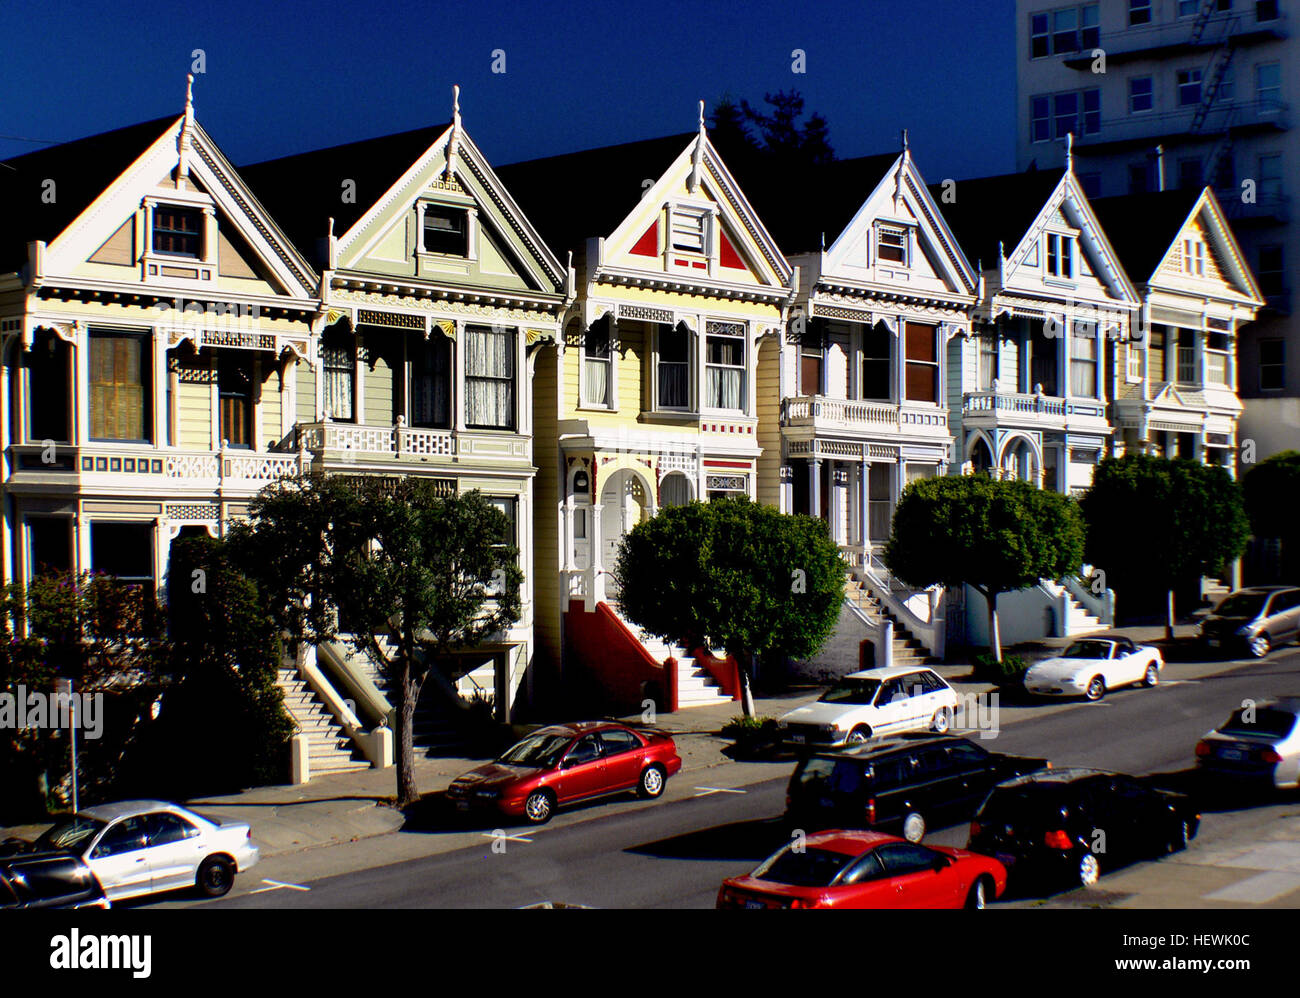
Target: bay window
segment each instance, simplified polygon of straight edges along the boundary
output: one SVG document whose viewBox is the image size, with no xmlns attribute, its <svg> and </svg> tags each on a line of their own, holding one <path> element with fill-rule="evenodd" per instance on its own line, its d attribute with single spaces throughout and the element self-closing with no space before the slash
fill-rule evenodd
<svg viewBox="0 0 1300 998">
<path fill-rule="evenodd" d="M 937 403 L 939 399 L 939 363 L 937 341 L 937 327 L 907 321 L 905 325 L 905 398 L 910 401 Z"/>
<path fill-rule="evenodd" d="M 706 407 L 744 411 L 746 405 L 745 366 L 745 326 L 739 323 L 710 322 L 708 326 L 706 338 Z"/>
<path fill-rule="evenodd" d="M 892 335 L 886 327 L 880 324 L 864 328 L 862 338 L 862 360 L 860 394 L 863 400 L 889 401 L 892 397 L 891 388 L 891 345 Z"/>
<path fill-rule="evenodd" d="M 1072 346 L 1071 367 L 1071 394 L 1077 397 L 1096 398 L 1098 387 L 1098 341 L 1092 326 L 1086 326 L 1076 330 L 1071 337 Z"/>
<path fill-rule="evenodd" d="M 998 339 L 996 333 L 987 333 L 979 337 L 979 358 L 978 387 L 980 391 L 991 391 L 998 374 Z"/>
<path fill-rule="evenodd" d="M 1207 338 L 1205 346 L 1207 377 L 1208 383 L 1223 386 L 1229 386 L 1229 369 L 1230 341 L 1227 333 L 1206 333 Z"/>
<path fill-rule="evenodd" d="M 676 326 L 661 325 L 658 329 L 657 374 L 657 406 L 662 409 L 687 409 L 690 404 L 689 379 L 690 364 L 689 360 L 690 338 L 689 331 L 679 322 Z"/>
<path fill-rule="evenodd" d="M 356 420 L 355 405 L 356 354 L 355 336 L 347 330 L 332 326 L 323 336 L 320 345 L 323 410 L 326 416 L 334 421 L 351 422 Z"/>
<path fill-rule="evenodd" d="M 501 327 L 470 327 L 465 331 L 465 361 L 466 425 L 473 428 L 500 429 L 515 429 L 515 334 L 513 329 Z"/>
<path fill-rule="evenodd" d="M 605 316 L 595 322 L 586 332 L 583 339 L 582 402 L 583 406 L 610 407 L 612 403 L 611 390 L 612 349 L 611 338 L 612 318 Z"/>
<path fill-rule="evenodd" d="M 254 431 L 254 377 L 253 354 L 230 350 L 217 352 L 217 374 L 221 439 L 238 448 L 255 448 Z"/>
<path fill-rule="evenodd" d="M 451 340 L 435 332 L 427 339 L 411 339 L 408 348 L 410 387 L 408 421 L 413 427 L 444 429 L 450 428 L 452 383 L 451 362 Z"/>
<path fill-rule="evenodd" d="M 152 403 L 150 387 L 151 346 L 149 340 L 142 334 L 91 329 L 89 341 L 89 409 L 91 439 L 99 441 L 152 442 Z"/>
</svg>

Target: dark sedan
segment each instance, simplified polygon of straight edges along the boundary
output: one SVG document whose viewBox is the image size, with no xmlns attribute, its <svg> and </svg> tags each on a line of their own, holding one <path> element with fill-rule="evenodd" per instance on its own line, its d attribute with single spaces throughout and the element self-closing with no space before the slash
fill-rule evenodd
<svg viewBox="0 0 1300 998">
<path fill-rule="evenodd" d="M 12 855 L 0 860 L 0 910 L 23 908 L 109 908 L 109 903 L 100 884 L 89 867 L 78 855 L 62 852 L 38 852 Z"/>
</svg>

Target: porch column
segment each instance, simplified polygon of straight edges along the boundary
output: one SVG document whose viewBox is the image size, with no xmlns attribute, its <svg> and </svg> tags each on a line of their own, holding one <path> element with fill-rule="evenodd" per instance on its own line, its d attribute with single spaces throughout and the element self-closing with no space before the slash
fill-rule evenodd
<svg viewBox="0 0 1300 998">
<path fill-rule="evenodd" d="M 561 566 L 566 571 L 574 570 L 575 548 L 574 528 L 575 518 L 575 502 L 573 494 L 569 494 L 561 505 L 560 516 L 561 541 L 562 545 L 561 556 Z"/>
<path fill-rule="evenodd" d="M 862 462 L 859 466 L 859 478 L 858 489 L 860 498 L 859 505 L 859 538 L 864 551 L 864 557 L 871 544 L 869 529 L 869 479 L 870 463 Z"/>
<path fill-rule="evenodd" d="M 73 356 L 75 396 L 74 426 L 71 431 L 74 445 L 83 446 L 89 442 L 90 433 L 89 410 L 89 343 L 90 335 L 87 327 L 83 327 L 77 334 L 77 341 Z"/>
<path fill-rule="evenodd" d="M 845 505 L 848 498 L 847 489 L 849 473 L 839 462 L 834 462 L 832 467 L 831 490 L 831 531 L 833 539 L 840 545 L 846 545 L 850 542 L 847 534 Z"/>
<path fill-rule="evenodd" d="M 29 442 L 29 420 L 28 415 L 29 379 L 30 370 L 26 362 L 30 355 L 30 350 L 24 348 L 23 341 L 19 337 L 14 344 L 15 359 L 14 368 L 14 394 L 13 407 L 14 443 L 24 444 Z"/>
<path fill-rule="evenodd" d="M 821 516 L 820 492 L 821 470 L 822 460 L 814 458 L 809 458 L 809 487 L 810 491 L 809 504 L 810 516 Z"/>
<path fill-rule="evenodd" d="M 787 464 L 782 464 L 779 470 L 779 507 L 782 512 L 788 514 L 793 512 L 793 468 Z"/>
<path fill-rule="evenodd" d="M 596 603 L 605 599 L 605 589 L 603 573 L 602 513 L 603 509 L 600 503 L 594 501 L 591 507 L 591 525 L 589 541 L 590 553 L 589 583 L 587 587 L 587 610 L 593 610 Z"/>
<path fill-rule="evenodd" d="M 454 392 L 453 397 L 454 427 L 457 432 L 465 431 L 465 412 L 466 404 L 465 381 L 465 324 L 459 320 L 455 320 L 453 347 Z M 316 381 L 319 385 L 323 380 L 318 370 Z"/>
</svg>

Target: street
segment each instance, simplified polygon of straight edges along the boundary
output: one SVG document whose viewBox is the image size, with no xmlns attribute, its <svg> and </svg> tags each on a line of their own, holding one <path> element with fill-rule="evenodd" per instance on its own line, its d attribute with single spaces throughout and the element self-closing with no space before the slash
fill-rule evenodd
<svg viewBox="0 0 1300 998">
<path fill-rule="evenodd" d="M 431 825 L 332 848 L 274 857 L 238 879 L 231 896 L 208 904 L 221 907 L 514 907 L 542 903 L 604 907 L 711 907 L 722 878 L 746 872 L 782 843 L 781 815 L 791 762 L 729 764 L 672 781 L 664 798 L 654 803 L 621 798 L 563 812 L 547 826 L 506 825 L 498 831 L 490 818 L 468 828 Z M 1190 768 L 1197 739 L 1245 699 L 1267 697 L 1300 688 L 1300 651 L 1285 649 L 1258 663 L 1226 662 L 1216 671 L 1174 661 L 1159 687 L 1116 691 L 1097 703 L 1015 706 L 1004 711 L 1002 730 L 984 745 L 1006 753 L 1047 756 L 1058 767 L 1069 765 L 1113 769 L 1134 774 L 1171 773 Z M 1275 815 L 1274 807 L 1205 814 L 1201 836 L 1186 857 L 1220 834 L 1250 834 L 1253 824 Z M 965 845 L 966 824 L 932 832 L 927 841 L 942 845 Z M 179 896 L 152 903 L 150 907 L 205 903 Z M 1103 891 L 1125 870 L 1101 881 Z"/>
</svg>

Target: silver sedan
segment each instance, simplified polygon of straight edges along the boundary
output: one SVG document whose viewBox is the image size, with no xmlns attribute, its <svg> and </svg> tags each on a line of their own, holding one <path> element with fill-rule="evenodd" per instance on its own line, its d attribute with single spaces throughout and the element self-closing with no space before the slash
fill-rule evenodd
<svg viewBox="0 0 1300 998">
<path fill-rule="evenodd" d="M 88 807 L 52 827 L 37 840 L 35 848 L 73 852 L 85 859 L 111 901 L 179 888 L 196 887 L 208 897 L 219 897 L 230 891 L 236 874 L 246 871 L 258 861 L 259 851 L 252 841 L 248 823 L 217 823 L 179 806 L 161 801 L 139 800 Z"/>
<path fill-rule="evenodd" d="M 1300 696 L 1286 696 L 1277 698 L 1244 703 L 1222 724 L 1202 738 L 1196 747 L 1198 769 L 1206 775 L 1245 787 L 1288 789 L 1300 786 Z"/>
</svg>

